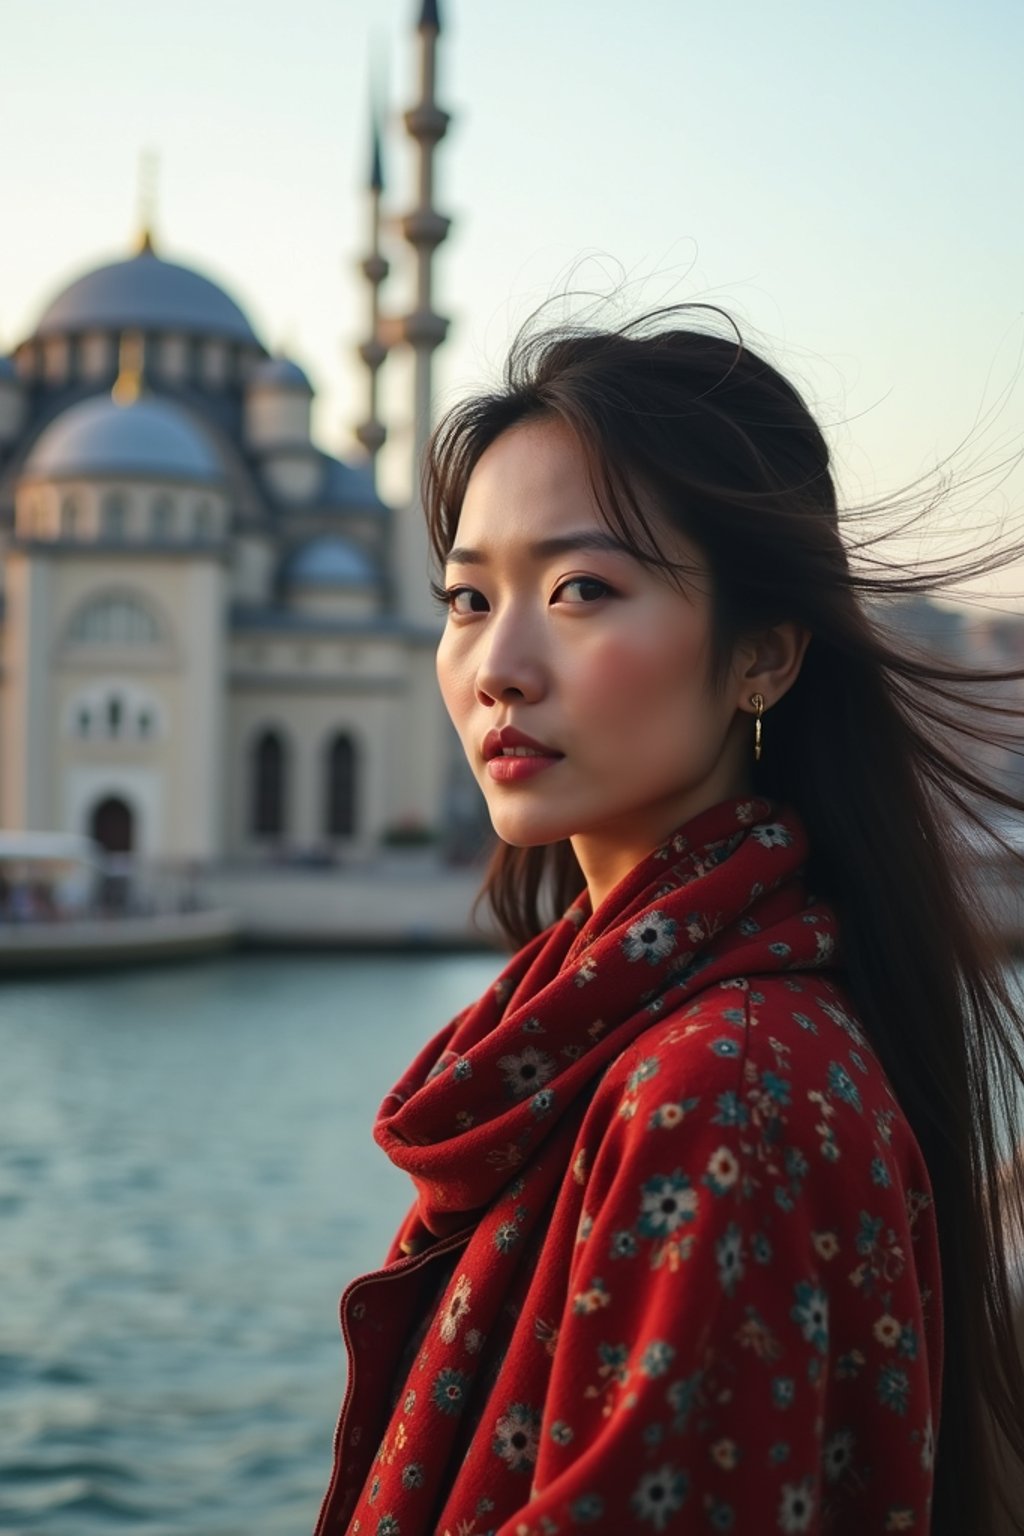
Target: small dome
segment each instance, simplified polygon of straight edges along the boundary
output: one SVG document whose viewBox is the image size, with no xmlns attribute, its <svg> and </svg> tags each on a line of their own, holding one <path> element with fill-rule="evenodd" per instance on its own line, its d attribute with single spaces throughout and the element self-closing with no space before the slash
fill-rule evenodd
<svg viewBox="0 0 1024 1536">
<path fill-rule="evenodd" d="M 221 480 L 223 470 L 208 440 L 180 407 L 159 398 L 144 396 L 128 405 L 119 405 L 106 395 L 79 402 L 56 417 L 43 431 L 28 455 L 22 473 L 24 477 L 45 479 L 74 476 L 131 475 L 142 478 L 167 478 L 205 482 Z"/>
<path fill-rule="evenodd" d="M 326 505 L 341 510 L 372 514 L 378 516 L 388 511 L 377 492 L 371 470 L 364 464 L 351 465 L 322 454 L 325 471 L 321 499 Z"/>
<path fill-rule="evenodd" d="M 285 575 L 289 586 L 359 586 L 376 583 L 377 573 L 371 557 L 359 546 L 351 541 L 335 535 L 325 535 L 311 540 L 297 549 L 288 560 Z"/>
<path fill-rule="evenodd" d="M 40 337 L 84 332 L 129 329 L 180 332 L 260 345 L 242 310 L 218 285 L 192 269 L 161 259 L 147 246 L 133 257 L 97 268 L 76 279 L 55 298 L 44 311 L 33 334 Z"/>
<path fill-rule="evenodd" d="M 250 391 L 268 389 L 301 391 L 309 395 L 313 395 L 313 389 L 306 374 L 298 364 L 287 358 L 282 356 L 272 358 L 260 364 L 252 373 L 248 386 Z"/>
</svg>

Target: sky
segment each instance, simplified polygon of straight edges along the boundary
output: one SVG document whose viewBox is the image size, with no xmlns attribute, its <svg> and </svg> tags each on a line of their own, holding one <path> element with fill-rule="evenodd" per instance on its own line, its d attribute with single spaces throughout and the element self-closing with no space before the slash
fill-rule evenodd
<svg viewBox="0 0 1024 1536">
<path fill-rule="evenodd" d="M 658 304 L 698 299 L 720 304 L 801 390 L 828 433 L 845 498 L 870 501 L 945 466 L 955 485 L 927 549 L 966 548 L 980 526 L 1024 538 L 1024 471 L 1001 467 L 1024 450 L 1024 231 L 1020 146 L 1024 143 L 1024 9 L 1012 0 L 702 0 L 440 0 L 439 102 L 453 117 L 437 158 L 437 207 L 454 221 L 436 262 L 435 306 L 453 322 L 435 369 L 437 410 L 498 376 L 511 335 L 541 303 L 575 291 L 551 316 L 603 299 L 593 318 L 617 320 Z M 371 77 L 383 97 L 386 214 L 396 218 L 411 205 L 414 153 L 400 122 L 417 89 L 416 0 L 178 0 L 174 7 L 134 0 L 2 0 L 5 81 L 0 97 L 0 352 L 28 334 L 45 303 L 79 272 L 130 252 L 138 229 L 140 158 L 156 154 L 156 249 L 217 279 L 243 307 L 267 346 L 294 354 L 316 385 L 315 436 L 329 450 L 354 457 L 352 429 L 364 413 L 365 380 L 353 348 L 364 337 L 367 294 L 354 266 L 365 251 Z M 385 494 L 405 493 L 411 452 L 408 366 L 397 353 L 386 364 L 384 402 L 390 434 L 380 470 Z M 384 304 L 397 312 L 409 302 L 410 253 L 392 233 L 384 251 L 394 265 Z M 1024 607 L 1024 565 L 968 589 Z"/>
</svg>

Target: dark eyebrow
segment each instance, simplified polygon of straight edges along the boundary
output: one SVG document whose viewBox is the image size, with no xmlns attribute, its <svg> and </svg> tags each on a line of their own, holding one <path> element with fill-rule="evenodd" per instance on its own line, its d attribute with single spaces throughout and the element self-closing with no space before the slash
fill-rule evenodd
<svg viewBox="0 0 1024 1536">
<path fill-rule="evenodd" d="M 593 530 L 580 531 L 539 541 L 528 546 L 528 553 L 533 558 L 539 560 L 577 551 L 604 551 L 636 557 L 629 546 L 611 534 Z M 488 564 L 488 558 L 482 550 L 456 545 L 447 554 L 447 563 L 475 565 Z"/>
</svg>

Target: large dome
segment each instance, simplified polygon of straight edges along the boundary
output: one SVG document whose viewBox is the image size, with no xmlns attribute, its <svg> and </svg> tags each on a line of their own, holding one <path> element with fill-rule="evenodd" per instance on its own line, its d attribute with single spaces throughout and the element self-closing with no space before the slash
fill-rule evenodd
<svg viewBox="0 0 1024 1536">
<path fill-rule="evenodd" d="M 23 478 L 40 479 L 118 475 L 209 483 L 222 479 L 222 467 L 203 433 L 180 408 L 166 400 L 146 396 L 122 406 L 106 395 L 77 403 L 56 417 L 43 431 L 24 462 Z"/>
<path fill-rule="evenodd" d="M 241 309 L 220 287 L 196 271 L 160 258 L 146 245 L 136 256 L 94 269 L 73 282 L 56 297 L 44 311 L 34 331 L 37 336 L 129 329 L 179 332 L 259 345 L 258 339 Z"/>
</svg>

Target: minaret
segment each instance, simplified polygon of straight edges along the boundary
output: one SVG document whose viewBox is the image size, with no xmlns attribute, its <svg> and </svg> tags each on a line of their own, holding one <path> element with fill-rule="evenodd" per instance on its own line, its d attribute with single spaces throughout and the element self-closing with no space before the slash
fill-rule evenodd
<svg viewBox="0 0 1024 1536">
<path fill-rule="evenodd" d="M 367 417 L 356 429 L 356 436 L 368 454 L 371 474 L 376 474 L 376 458 L 386 438 L 386 429 L 378 414 L 378 372 L 387 354 L 388 347 L 382 336 L 379 290 L 389 271 L 389 265 L 380 250 L 381 196 L 383 185 L 380 136 L 377 113 L 374 107 L 372 114 L 371 170 L 368 190 L 370 194 L 370 252 L 359 265 L 370 287 L 368 339 L 359 346 L 358 352 L 368 371 Z"/>
<path fill-rule="evenodd" d="M 402 234 L 415 251 L 417 264 L 415 308 L 401 320 L 400 337 L 411 346 L 414 357 L 414 433 L 411 495 L 400 572 L 400 592 L 404 616 L 436 626 L 437 619 L 428 588 L 428 543 L 420 505 L 420 475 L 432 423 L 431 377 L 433 352 L 446 336 L 449 321 L 433 310 L 432 267 L 434 252 L 447 235 L 450 221 L 434 209 L 434 150 L 447 131 L 450 116 L 437 106 L 435 99 L 437 41 L 440 30 L 437 0 L 423 0 L 418 25 L 420 44 L 420 101 L 404 115 L 405 128 L 418 147 L 417 206 L 401 220 Z"/>
</svg>

